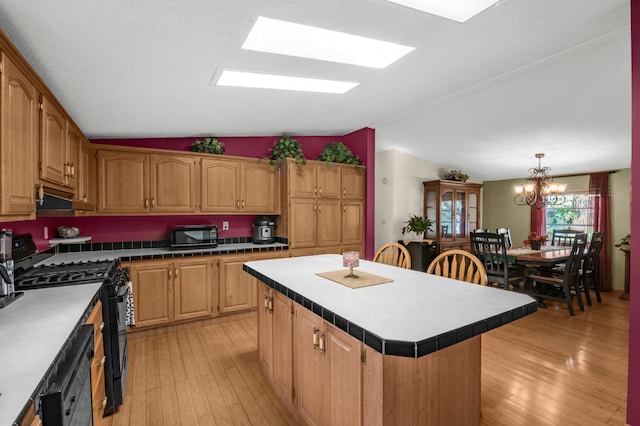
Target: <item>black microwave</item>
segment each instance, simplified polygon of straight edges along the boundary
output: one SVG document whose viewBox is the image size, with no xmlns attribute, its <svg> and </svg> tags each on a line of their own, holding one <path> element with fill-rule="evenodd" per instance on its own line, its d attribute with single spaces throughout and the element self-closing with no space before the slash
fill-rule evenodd
<svg viewBox="0 0 640 426">
<path fill-rule="evenodd" d="M 170 234 L 170 245 L 172 249 L 206 248 L 217 247 L 218 239 L 218 228 L 214 225 L 192 225 L 188 226 L 172 227 Z"/>
</svg>

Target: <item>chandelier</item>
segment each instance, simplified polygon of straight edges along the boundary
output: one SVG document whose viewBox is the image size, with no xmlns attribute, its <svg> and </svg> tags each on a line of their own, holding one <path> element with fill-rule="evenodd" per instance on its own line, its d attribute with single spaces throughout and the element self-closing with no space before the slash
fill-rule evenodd
<svg viewBox="0 0 640 426">
<path fill-rule="evenodd" d="M 515 186 L 516 195 L 514 198 L 514 204 L 522 206 L 532 206 L 538 209 L 548 206 L 552 207 L 561 204 L 565 201 L 564 193 L 566 188 L 566 184 L 559 184 L 553 183 L 553 178 L 549 175 L 550 167 L 541 167 L 541 160 L 544 156 L 543 152 L 534 155 L 538 160 L 538 166 L 529 169 L 530 176 L 527 179 L 527 184 L 520 186 Z"/>
</svg>

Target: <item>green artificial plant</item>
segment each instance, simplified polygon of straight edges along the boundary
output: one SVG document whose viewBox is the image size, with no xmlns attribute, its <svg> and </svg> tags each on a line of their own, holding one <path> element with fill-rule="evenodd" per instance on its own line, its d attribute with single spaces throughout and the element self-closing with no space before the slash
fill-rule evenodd
<svg viewBox="0 0 640 426">
<path fill-rule="evenodd" d="M 360 165 L 362 164 L 358 156 L 353 154 L 351 150 L 342 142 L 333 142 L 326 145 L 321 153 L 316 160 L 324 161 L 328 163 L 340 163 L 345 164 Z"/>
<path fill-rule="evenodd" d="M 306 163 L 306 159 L 302 150 L 300 143 L 285 133 L 284 133 L 275 144 L 272 148 L 268 148 L 271 154 L 267 159 L 269 159 L 271 165 L 274 170 L 280 168 L 282 161 L 287 158 L 294 158 L 297 165 Z"/>
<path fill-rule="evenodd" d="M 190 148 L 191 152 L 202 152 L 216 154 L 223 154 L 225 149 L 224 148 L 224 144 L 217 139 L 213 137 L 205 137 L 204 140 L 198 140 L 194 141 Z"/>
</svg>

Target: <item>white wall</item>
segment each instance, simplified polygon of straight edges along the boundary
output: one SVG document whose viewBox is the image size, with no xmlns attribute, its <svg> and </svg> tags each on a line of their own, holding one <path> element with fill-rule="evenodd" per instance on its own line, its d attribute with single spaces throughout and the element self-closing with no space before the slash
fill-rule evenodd
<svg viewBox="0 0 640 426">
<path fill-rule="evenodd" d="M 418 158 L 395 149 L 376 153 L 375 202 L 375 249 L 386 243 L 404 238 L 401 231 L 405 221 L 413 214 L 418 215 L 423 215 L 423 181 L 439 179 L 438 174 L 440 167 L 434 163 Z M 406 235 L 406 239 L 413 239 L 416 235 Z"/>
</svg>

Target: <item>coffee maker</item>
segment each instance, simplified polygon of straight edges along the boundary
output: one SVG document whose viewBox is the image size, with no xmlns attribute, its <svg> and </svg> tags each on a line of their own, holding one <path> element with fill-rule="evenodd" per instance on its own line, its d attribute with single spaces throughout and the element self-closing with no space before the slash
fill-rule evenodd
<svg viewBox="0 0 640 426">
<path fill-rule="evenodd" d="M 22 295 L 24 293 L 15 293 L 14 282 L 14 262 L 12 256 L 12 231 L 7 229 L 2 229 L 0 232 L 0 308 L 4 307 Z"/>
</svg>

